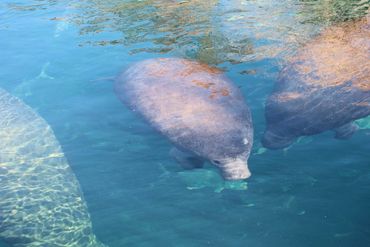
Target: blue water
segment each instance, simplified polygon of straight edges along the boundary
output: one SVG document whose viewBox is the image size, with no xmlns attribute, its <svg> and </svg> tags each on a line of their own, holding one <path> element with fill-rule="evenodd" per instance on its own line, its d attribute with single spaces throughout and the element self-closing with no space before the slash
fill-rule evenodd
<svg viewBox="0 0 370 247">
<path fill-rule="evenodd" d="M 220 20 L 231 12 L 227 8 L 223 13 L 222 6 L 227 6 L 233 1 L 212 1 L 205 8 L 199 0 L 189 7 L 189 1 L 167 1 L 176 7 L 163 7 L 166 1 L 141 1 L 122 7 L 116 7 L 129 1 L 15 1 L 6 0 L 0 2 L 0 86 L 21 99 L 39 113 L 52 127 L 80 183 L 91 215 L 95 233 L 101 241 L 111 247 L 130 246 L 196 246 L 309 247 L 370 246 L 370 130 L 359 130 L 351 139 L 344 141 L 334 140 L 332 132 L 303 138 L 287 150 L 271 151 L 262 149 L 260 141 L 265 126 L 264 103 L 274 85 L 284 57 L 325 26 L 355 15 L 356 11 L 325 11 L 326 6 L 313 1 L 244 1 L 245 5 L 256 6 L 246 11 L 250 22 L 245 31 L 249 41 L 232 36 Z M 216 170 L 209 165 L 205 168 L 213 173 L 211 182 L 203 173 L 185 172 L 169 157 L 170 143 L 119 102 L 114 93 L 111 78 L 133 62 L 148 58 L 178 56 L 195 59 L 224 68 L 225 72 L 242 91 L 252 112 L 255 131 L 255 143 L 248 163 L 252 173 L 247 190 L 218 189 L 223 183 Z M 338 2 L 342 9 L 350 8 L 342 0 Z M 251 49 L 240 50 L 241 44 L 247 43 Z M 230 38 L 232 45 L 225 43 L 223 35 Z M 216 31 L 210 28 L 218 24 L 220 28 Z"/>
</svg>

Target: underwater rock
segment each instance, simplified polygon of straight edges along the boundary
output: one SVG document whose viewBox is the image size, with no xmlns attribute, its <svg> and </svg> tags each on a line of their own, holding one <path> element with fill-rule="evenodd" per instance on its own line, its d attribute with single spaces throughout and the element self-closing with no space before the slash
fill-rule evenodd
<svg viewBox="0 0 370 247">
<path fill-rule="evenodd" d="M 283 148 L 288 146 L 301 136 L 313 135 L 333 129 L 336 133 L 335 137 L 341 139 L 349 138 L 357 129 L 353 121 L 370 115 L 370 15 L 362 19 L 340 24 L 330 27 L 317 37 L 307 44 L 293 57 L 289 61 L 288 65 L 283 69 L 273 92 L 267 100 L 265 113 L 267 125 L 262 142 L 265 147 L 273 149 Z"/>
<path fill-rule="evenodd" d="M 239 89 L 226 78 L 221 71 L 203 64 L 184 59 L 170 58 L 150 59 L 133 65 L 123 72 L 116 80 L 115 89 L 117 96 L 133 110 L 139 113 L 157 130 L 165 136 L 176 146 L 177 150 L 172 152 L 178 161 L 186 163 L 186 168 L 190 168 L 188 159 L 197 161 L 195 166 L 200 168 L 200 161 L 209 160 L 220 169 L 224 178 L 231 180 L 244 179 L 250 176 L 247 163 L 253 140 L 253 127 L 250 112 Z"/>
<path fill-rule="evenodd" d="M 211 169 L 195 169 L 188 171 L 182 171 L 177 174 L 180 180 L 184 182 L 188 190 L 195 190 L 208 188 L 213 189 L 214 192 L 219 193 L 225 190 L 234 190 L 239 191 L 248 189 L 248 185 L 245 180 L 231 181 L 226 181 L 215 171 Z"/>
<path fill-rule="evenodd" d="M 58 246 L 81 247 L 103 247 L 104 245 L 98 242 L 92 231 L 92 226 L 87 208 L 78 181 L 73 173 L 53 132 L 48 124 L 35 112 L 19 99 L 0 89 L 0 203 L 0 238 L 12 246 L 23 247 L 31 247 L 36 246 L 43 247 Z"/>
</svg>

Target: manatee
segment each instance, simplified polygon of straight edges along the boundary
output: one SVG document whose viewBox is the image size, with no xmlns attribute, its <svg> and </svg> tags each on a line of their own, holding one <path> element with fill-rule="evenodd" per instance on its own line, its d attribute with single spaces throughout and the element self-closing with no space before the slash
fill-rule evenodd
<svg viewBox="0 0 370 247">
<path fill-rule="evenodd" d="M 105 247 L 96 238 L 92 231 L 92 226 L 86 204 L 83 198 L 79 184 L 74 174 L 71 170 L 66 158 L 52 130 L 45 120 L 19 99 L 0 89 L 0 201 L 0 238 L 11 246 L 20 247 L 51 247 L 55 246 L 82 247 Z"/>
<path fill-rule="evenodd" d="M 147 122 L 174 144 L 175 148 L 171 153 L 188 168 L 196 167 L 201 167 L 203 162 L 208 160 L 220 169 L 224 180 L 235 180 L 248 178 L 250 174 L 247 164 L 253 140 L 253 129 L 250 111 L 239 89 L 218 69 L 193 61 L 177 58 L 160 58 L 146 60 L 136 63 L 120 74 L 115 81 L 115 91 L 120 100 L 142 116 Z"/>
<path fill-rule="evenodd" d="M 329 130 L 333 130 L 337 139 L 349 139 L 357 129 L 353 121 L 370 115 L 370 15 L 362 19 L 345 23 L 338 24 L 328 28 L 307 44 L 291 58 L 281 72 L 277 83 L 272 93 L 267 100 L 265 114 L 267 124 L 262 142 L 265 147 L 272 149 L 277 149 L 287 147 L 299 137 L 317 134 Z"/>
</svg>

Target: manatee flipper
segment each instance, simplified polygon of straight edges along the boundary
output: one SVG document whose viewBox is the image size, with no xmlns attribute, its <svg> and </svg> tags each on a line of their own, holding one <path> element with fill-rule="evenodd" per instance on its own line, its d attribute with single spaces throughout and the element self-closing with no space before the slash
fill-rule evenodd
<svg viewBox="0 0 370 247">
<path fill-rule="evenodd" d="M 98 241 L 92 230 L 92 226 L 88 210 L 79 183 L 70 167 L 61 147 L 52 130 L 45 120 L 19 99 L 0 88 L 0 213 L 0 238 L 14 247 L 46 247 L 57 246 L 80 247 L 103 247 L 104 245 Z"/>
<path fill-rule="evenodd" d="M 202 168 L 204 163 L 204 159 L 185 151 L 182 151 L 176 148 L 172 148 L 170 151 L 170 155 L 185 169 L 189 169 Z"/>
<path fill-rule="evenodd" d="M 355 123 L 351 122 L 349 123 L 344 125 L 335 129 L 334 128 L 335 134 L 335 138 L 338 139 L 344 139 L 342 140 L 348 139 L 358 130 L 358 126 Z"/>
<path fill-rule="evenodd" d="M 267 129 L 264 134 L 263 138 L 262 139 L 262 146 L 271 149 L 283 149 L 291 146 L 297 139 L 297 137 L 295 136 L 286 135 L 276 134 L 274 131 Z"/>
</svg>

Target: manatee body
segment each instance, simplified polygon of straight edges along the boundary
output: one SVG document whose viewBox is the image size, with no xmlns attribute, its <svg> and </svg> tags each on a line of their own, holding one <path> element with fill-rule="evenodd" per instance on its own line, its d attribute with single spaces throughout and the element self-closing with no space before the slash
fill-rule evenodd
<svg viewBox="0 0 370 247">
<path fill-rule="evenodd" d="M 169 139 L 177 147 L 172 152 L 176 159 L 191 169 L 192 165 L 200 168 L 205 160 L 209 160 L 220 169 L 224 178 L 231 180 L 243 179 L 250 176 L 247 163 L 253 140 L 253 130 L 250 112 L 239 89 L 235 86 L 223 75 L 221 71 L 203 64 L 188 60 L 175 58 L 167 58 L 163 59 L 152 59 L 143 61 L 133 65 L 116 78 L 115 90 L 119 98 L 142 116 L 157 130 Z"/>
<path fill-rule="evenodd" d="M 288 64 L 281 72 L 278 83 L 267 101 L 265 113 L 267 123 L 267 127 L 262 142 L 265 147 L 273 149 L 288 147 L 297 137 L 317 134 L 329 130 L 334 130 L 336 133 L 335 137 L 341 139 L 349 138 L 358 128 L 353 124 L 354 120 L 365 117 L 370 114 L 370 15 L 360 20 L 331 27 L 303 47 L 295 56 L 291 58 Z"/>
<path fill-rule="evenodd" d="M 104 245 L 98 242 L 92 231 L 92 227 L 88 211 L 77 180 L 70 168 L 61 148 L 50 127 L 41 117 L 19 99 L 0 89 L 0 227 L 0 238 L 12 246 L 19 247 L 54 247 L 58 246 L 81 247 L 103 247 Z"/>
</svg>

